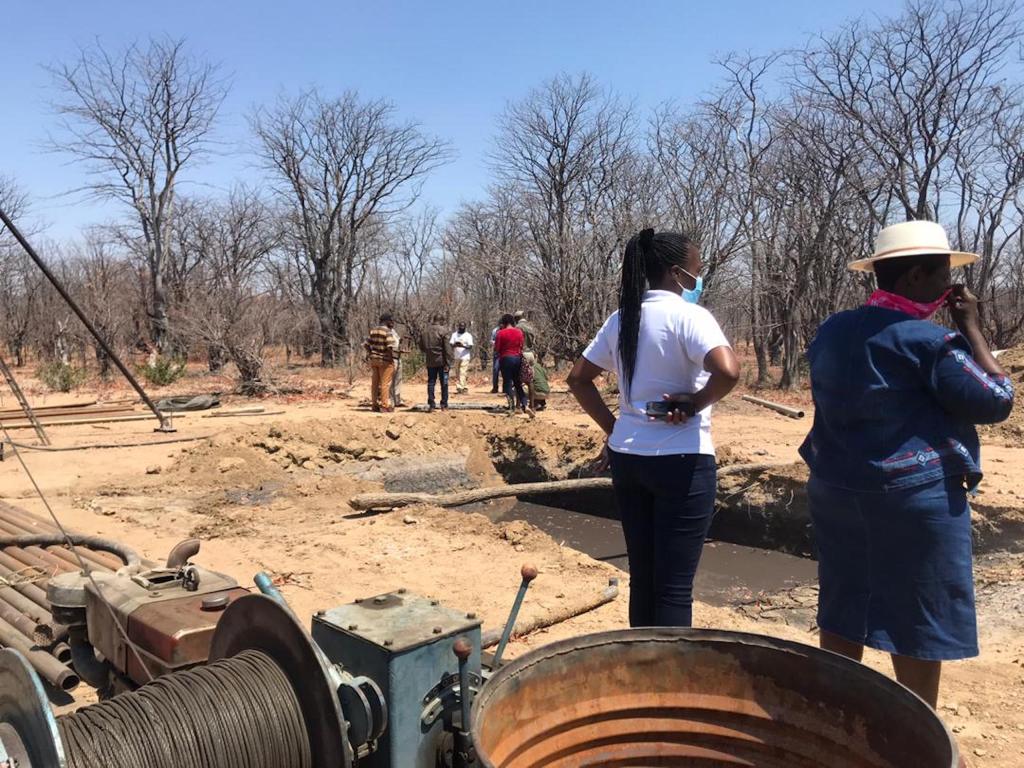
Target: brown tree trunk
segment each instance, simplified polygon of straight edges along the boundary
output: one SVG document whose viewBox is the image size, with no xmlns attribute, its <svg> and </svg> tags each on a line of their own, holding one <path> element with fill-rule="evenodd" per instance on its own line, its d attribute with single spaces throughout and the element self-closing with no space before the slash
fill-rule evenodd
<svg viewBox="0 0 1024 768">
<path fill-rule="evenodd" d="M 339 361 L 336 340 L 336 331 L 333 312 L 329 308 L 320 304 L 317 308 L 317 316 L 319 327 L 319 344 L 322 367 L 334 367 Z"/>
<path fill-rule="evenodd" d="M 799 337 L 799 314 L 795 309 L 790 316 L 786 326 L 783 330 L 782 373 L 779 385 L 781 389 L 791 390 L 798 388 L 800 381 L 800 362 L 802 358 L 802 350 Z"/>
<path fill-rule="evenodd" d="M 231 357 L 239 373 L 239 390 L 241 394 L 249 396 L 261 394 L 266 391 L 267 385 L 262 376 L 264 364 L 260 357 L 246 350 L 235 349 L 230 351 Z"/>
<path fill-rule="evenodd" d="M 222 370 L 226 362 L 226 351 L 222 345 L 218 344 L 209 344 L 207 350 L 207 356 L 208 370 L 212 373 L 217 373 Z"/>
<path fill-rule="evenodd" d="M 155 346 L 160 354 L 164 354 L 168 343 L 169 329 L 167 293 L 163 277 L 159 269 L 154 268 L 151 275 L 152 299 L 152 312 L 150 320 L 152 339 Z"/>
</svg>

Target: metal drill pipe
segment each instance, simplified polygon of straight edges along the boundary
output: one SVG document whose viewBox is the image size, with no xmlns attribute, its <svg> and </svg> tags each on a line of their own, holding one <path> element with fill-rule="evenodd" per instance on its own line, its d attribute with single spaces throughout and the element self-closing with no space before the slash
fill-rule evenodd
<svg viewBox="0 0 1024 768">
<path fill-rule="evenodd" d="M 48 608 L 43 608 L 9 586 L 0 588 L 0 602 L 5 603 L 22 614 L 39 623 L 46 623 L 52 621 L 52 617 Z"/>
<path fill-rule="evenodd" d="M 522 580 L 509 616 L 503 631 L 502 636 L 494 656 L 493 667 L 499 668 L 504 651 L 513 631 L 517 618 L 530 583 L 536 578 L 538 572 L 534 566 L 524 565 L 521 570 Z"/>
<path fill-rule="evenodd" d="M 134 376 L 80 308 L 35 250 L 14 224 L 4 210 L 0 207 L 0 220 L 5 225 L 55 289 L 78 317 L 108 358 L 113 362 L 159 421 L 161 431 L 173 431 L 169 418 L 161 413 Z"/>
<path fill-rule="evenodd" d="M 9 585 L 48 613 L 50 607 L 44 591 L 34 584 L 26 582 L 22 582 Z M 21 577 L 24 566 L 19 562 L 0 552 L 0 577 L 6 577 L 16 579 Z"/>
<path fill-rule="evenodd" d="M 4 546 L 0 545 L 0 551 L 26 565 L 38 568 L 45 574 L 52 576 L 72 568 L 69 564 L 57 557 L 37 547 L 24 548 L 13 545 Z"/>
<path fill-rule="evenodd" d="M 45 548 L 48 553 L 62 559 L 67 559 L 67 555 L 72 556 L 70 561 L 75 567 L 80 567 L 72 552 L 67 548 L 69 545 L 86 553 L 94 554 L 99 548 L 109 548 L 110 544 L 107 540 L 97 537 L 75 534 L 68 534 L 67 538 L 63 534 L 55 533 L 22 533 L 8 536 L 0 535 L 0 546 L 12 546 L 24 548 Z M 119 567 L 126 565 L 133 566 L 140 566 L 141 562 L 136 553 L 124 547 L 124 560 Z"/>
<path fill-rule="evenodd" d="M 0 544 L 0 550 L 17 559 L 22 560 L 18 553 L 25 553 L 40 561 L 45 562 L 47 572 L 70 570 L 80 568 L 77 564 L 70 561 L 58 553 L 35 545 L 7 544 Z M 0 539 L 9 535 L 22 535 L 23 532 L 0 520 Z"/>
<path fill-rule="evenodd" d="M 35 634 L 37 623 L 25 615 L 15 609 L 5 602 L 0 602 L 0 620 L 6 622 L 12 627 L 22 634 L 27 640 L 32 641 L 35 645 Z"/>
<path fill-rule="evenodd" d="M 46 647 L 65 640 L 68 632 L 68 627 L 54 621 L 48 601 L 45 609 L 9 587 L 0 591 L 0 615 L 3 615 L 3 610 L 6 606 L 14 613 L 25 618 L 29 623 L 25 625 L 20 625 L 7 616 L 3 617 L 9 622 L 16 625 L 24 633 L 37 644 Z M 8 549 L 7 553 L 20 557 L 28 566 L 42 569 L 45 573 L 53 570 L 47 563 L 36 561 L 24 551 L 18 550 L 12 553 Z M 37 586 L 43 582 L 33 583 Z"/>
<path fill-rule="evenodd" d="M 52 618 L 47 615 L 45 621 L 39 622 L 35 621 L 36 611 L 27 614 L 22 612 L 7 602 L 0 599 L 0 619 L 15 629 L 33 645 L 45 650 L 65 663 L 70 660 L 70 648 L 64 641 L 67 634 L 67 628 L 62 625 L 52 624 Z M 31 605 L 38 611 L 38 606 Z M 41 635 L 40 629 L 45 630 Z"/>
<path fill-rule="evenodd" d="M 49 653 L 60 662 L 66 665 L 70 663 L 72 659 L 72 654 L 70 646 L 65 642 L 61 641 L 53 644 L 48 650 Z"/>
<path fill-rule="evenodd" d="M 36 585 L 41 592 L 45 595 L 45 584 L 40 584 L 59 572 L 57 565 L 17 547 L 0 547 L 0 566 L 7 569 L 16 574 L 15 581 Z M 15 583 L 14 587 L 21 586 Z"/>
<path fill-rule="evenodd" d="M 36 565 L 48 573 L 54 574 L 70 570 L 77 570 L 78 566 L 71 563 L 56 553 L 35 545 L 26 545 L 3 542 L 4 537 L 9 535 L 9 525 L 0 521 L 0 550 L 12 557 L 30 565 Z M 20 532 L 13 535 L 21 535 Z"/>
<path fill-rule="evenodd" d="M 36 671 L 46 680 L 59 689 L 66 691 L 72 691 L 79 683 L 79 678 L 75 673 L 53 656 L 43 651 L 37 649 L 32 641 L 27 639 L 6 621 L 0 620 L 0 645 L 12 648 L 22 653 Z"/>
<path fill-rule="evenodd" d="M 48 534 L 59 538 L 60 534 L 55 530 L 46 530 L 39 527 L 34 527 L 30 521 L 22 522 L 8 518 L 0 518 L 0 539 L 5 533 L 14 536 Z M 115 555 L 94 550 L 85 545 L 76 547 L 84 559 L 99 568 L 106 570 L 116 570 L 126 564 Z M 47 546 L 45 551 L 50 555 L 63 561 L 72 569 L 79 569 L 80 565 L 74 554 L 62 544 L 53 544 Z M 8 546 L 19 546 L 27 549 L 26 545 L 14 544 Z M 76 534 L 70 534 L 73 540 Z"/>
<path fill-rule="evenodd" d="M 63 537 L 58 528 L 50 522 L 21 509 L 0 503 L 0 526 L 5 525 L 12 526 L 12 532 L 16 534 L 50 534 Z M 79 549 L 85 558 L 106 569 L 116 570 L 131 562 L 135 553 L 117 542 L 101 537 L 87 537 L 110 549 L 92 549 L 86 541 Z M 50 551 L 78 568 L 79 564 L 72 551 L 68 550 L 62 540 L 62 544 L 52 545 Z M 73 540 L 79 534 L 68 532 Z M 119 555 L 118 549 L 125 551 Z"/>
</svg>

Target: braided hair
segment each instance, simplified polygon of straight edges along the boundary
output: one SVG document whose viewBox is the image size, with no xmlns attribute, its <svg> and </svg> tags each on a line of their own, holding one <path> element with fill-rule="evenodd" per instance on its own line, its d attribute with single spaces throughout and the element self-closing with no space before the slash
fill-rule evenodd
<svg viewBox="0 0 1024 768">
<path fill-rule="evenodd" d="M 619 383 L 628 399 L 629 391 L 635 372 L 643 296 L 649 285 L 660 283 L 671 266 L 686 267 L 689 250 L 694 243 L 688 235 L 672 232 L 656 232 L 649 228 L 643 230 L 629 240 L 624 251 L 619 298 L 619 326 L 618 351 L 622 366 L 623 380 Z"/>
</svg>

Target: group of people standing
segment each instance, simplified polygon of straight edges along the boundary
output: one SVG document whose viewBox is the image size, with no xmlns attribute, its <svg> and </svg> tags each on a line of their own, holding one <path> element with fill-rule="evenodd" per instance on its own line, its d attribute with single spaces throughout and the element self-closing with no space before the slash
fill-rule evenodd
<svg viewBox="0 0 1024 768">
<path fill-rule="evenodd" d="M 493 393 L 497 393 L 499 373 L 510 411 L 518 410 L 532 417 L 536 410 L 543 410 L 549 391 L 547 376 L 535 352 L 536 331 L 523 312 L 504 315 L 491 335 L 491 350 L 493 361 Z M 449 407 L 449 377 L 454 376 L 456 395 L 469 393 L 468 377 L 475 349 L 475 340 L 464 321 L 457 322 L 456 330 L 448 332 L 443 315 L 436 314 L 418 339 L 427 372 L 427 403 L 429 408 L 445 410 Z M 371 329 L 364 346 L 371 369 L 371 407 L 376 412 L 390 412 L 401 405 L 400 389 L 402 346 L 392 315 L 387 313 L 380 315 L 379 324 Z M 436 399 L 440 387 L 440 401 Z"/>
<path fill-rule="evenodd" d="M 818 559 L 820 645 L 859 661 L 865 646 L 891 653 L 896 678 L 935 708 L 942 661 L 978 655 L 968 496 L 982 479 L 977 425 L 1007 419 L 1015 397 L 1010 380 L 990 351 L 981 330 L 977 298 L 951 278 L 951 269 L 975 262 L 978 256 L 951 250 L 944 229 L 934 222 L 912 221 L 882 229 L 872 256 L 853 262 L 850 269 L 873 272 L 877 288 L 861 307 L 834 314 L 823 323 L 808 351 L 815 413 L 813 426 L 799 452 L 809 467 L 808 499 Z M 630 240 L 624 251 L 619 305 L 577 361 L 568 379 L 571 392 L 608 437 L 602 461 L 611 471 L 627 549 L 631 579 L 629 615 L 632 626 L 690 626 L 693 580 L 714 512 L 717 472 L 710 429 L 712 405 L 727 395 L 740 379 L 740 364 L 713 315 L 696 303 L 702 289 L 700 246 L 682 234 L 645 229 Z M 614 415 L 600 395 L 594 380 L 607 370 L 617 375 L 620 413 Z M 929 319 L 944 306 L 957 329 L 944 328 Z"/>
<path fill-rule="evenodd" d="M 524 312 L 503 315 L 491 335 L 493 353 L 492 374 L 492 393 L 498 393 L 499 375 L 502 382 L 502 391 L 505 395 L 510 412 L 520 411 L 533 418 L 536 412 L 545 409 L 547 397 L 550 391 L 546 372 L 539 360 L 535 348 L 537 333 Z"/>
</svg>

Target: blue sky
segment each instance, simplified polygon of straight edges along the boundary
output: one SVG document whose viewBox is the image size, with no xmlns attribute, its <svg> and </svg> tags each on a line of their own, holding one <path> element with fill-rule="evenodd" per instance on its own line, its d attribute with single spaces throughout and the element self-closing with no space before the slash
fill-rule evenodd
<svg viewBox="0 0 1024 768">
<path fill-rule="evenodd" d="M 801 45 L 808 36 L 857 16 L 889 15 L 897 10 L 891 0 L 794 0 L 777 3 L 736 0 L 698 3 L 666 0 L 543 2 L 536 0 L 509 2 L 422 0 L 287 3 L 262 0 L 178 0 L 174 2 L 7 2 L 0 46 L 0 95 L 0 173 L 13 175 L 31 195 L 34 218 L 48 225 L 51 237 L 74 238 L 82 227 L 117 216 L 117 208 L 63 195 L 85 182 L 83 169 L 39 148 L 56 121 L 49 105 L 54 93 L 43 65 L 72 58 L 78 47 L 98 40 L 114 50 L 154 35 L 186 36 L 192 52 L 220 63 L 234 83 L 216 130 L 221 154 L 186 174 L 187 191 L 214 193 L 239 180 L 258 183 L 245 116 L 253 104 L 271 102 L 278 94 L 316 85 L 329 95 L 356 88 L 363 96 L 392 100 L 402 116 L 420 121 L 427 130 L 451 141 L 457 152 L 457 160 L 434 174 L 424 188 L 424 199 L 447 215 L 462 201 L 480 197 L 488 181 L 486 161 L 498 116 L 506 105 L 556 73 L 590 71 L 603 84 L 636 101 L 641 113 L 668 99 L 691 103 L 713 86 L 718 76 L 713 59 L 730 51 L 764 52 Z"/>
</svg>

